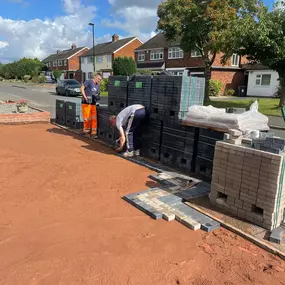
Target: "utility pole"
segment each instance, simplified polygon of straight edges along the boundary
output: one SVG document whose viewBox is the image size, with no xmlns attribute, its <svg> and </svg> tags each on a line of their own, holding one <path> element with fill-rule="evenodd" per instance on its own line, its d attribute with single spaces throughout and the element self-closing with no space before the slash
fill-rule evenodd
<svg viewBox="0 0 285 285">
<path fill-rule="evenodd" d="M 96 72 L 95 67 L 95 27 L 94 23 L 90 22 L 89 25 L 92 26 L 93 42 L 93 60 L 92 58 L 93 62 L 93 70 L 94 74 Z"/>
</svg>

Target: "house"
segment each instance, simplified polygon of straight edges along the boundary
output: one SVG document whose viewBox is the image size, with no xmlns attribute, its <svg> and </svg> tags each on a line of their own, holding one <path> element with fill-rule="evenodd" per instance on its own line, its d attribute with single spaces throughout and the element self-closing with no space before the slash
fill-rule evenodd
<svg viewBox="0 0 285 285">
<path fill-rule="evenodd" d="M 80 63 L 79 56 L 85 53 L 90 49 L 87 47 L 78 47 L 77 48 L 75 44 L 72 44 L 71 48 L 66 50 L 58 50 L 57 53 L 49 55 L 49 56 L 42 61 L 46 64 L 47 70 L 47 74 L 49 74 L 54 70 L 62 70 L 63 72 L 61 79 L 77 79 L 78 81 L 82 81 L 80 69 Z"/>
<path fill-rule="evenodd" d="M 181 75 L 185 72 L 190 72 L 190 74 L 203 74 L 203 61 L 198 51 L 194 51 L 190 54 L 186 53 L 179 47 L 180 43 L 178 42 L 169 42 L 161 32 L 146 42 L 135 50 L 135 58 L 138 70 L 146 70 L 159 71 L 166 70 L 170 72 L 174 75 Z M 238 87 L 244 84 L 244 72 L 241 66 L 241 64 L 246 62 L 246 60 L 235 54 L 231 57 L 225 65 L 221 65 L 221 54 L 217 54 L 216 58 L 212 66 L 211 73 L 211 79 L 220 80 L 223 84 L 223 91 L 226 89 L 233 89 L 238 93 Z"/>
<path fill-rule="evenodd" d="M 246 96 L 269 97 L 275 97 L 277 90 L 278 92 L 279 81 L 278 79 L 279 77 L 277 72 L 261 64 L 246 64 L 242 66 L 245 70 L 247 85 L 247 91 Z"/>
<path fill-rule="evenodd" d="M 125 56 L 134 58 L 134 50 L 139 47 L 143 43 L 136 37 L 132 37 L 123 39 L 119 39 L 118 35 L 114 34 L 112 37 L 112 41 L 104 43 L 98 44 L 80 57 L 80 64 L 83 76 L 83 80 L 89 79 L 92 75 L 93 71 L 93 51 L 95 56 L 95 68 L 96 72 L 102 73 L 103 77 L 106 78 L 112 74 L 113 70 L 113 62 L 115 58 Z"/>
</svg>

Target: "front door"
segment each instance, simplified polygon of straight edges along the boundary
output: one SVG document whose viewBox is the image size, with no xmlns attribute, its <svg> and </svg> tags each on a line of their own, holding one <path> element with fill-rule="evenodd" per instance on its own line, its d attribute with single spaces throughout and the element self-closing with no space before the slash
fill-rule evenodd
<svg viewBox="0 0 285 285">
<path fill-rule="evenodd" d="M 74 74 L 73 73 L 69 73 L 69 79 L 74 79 Z"/>
</svg>

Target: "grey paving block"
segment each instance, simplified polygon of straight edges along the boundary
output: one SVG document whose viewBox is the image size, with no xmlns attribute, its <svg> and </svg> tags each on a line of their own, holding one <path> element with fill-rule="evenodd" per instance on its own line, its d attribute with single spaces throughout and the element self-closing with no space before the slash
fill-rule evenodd
<svg viewBox="0 0 285 285">
<path fill-rule="evenodd" d="M 165 186 L 168 186 L 173 187 L 177 185 L 175 184 L 169 180 L 165 179 L 162 178 L 157 175 L 149 175 L 149 178 Z"/>
<path fill-rule="evenodd" d="M 124 199 L 132 205 L 143 212 L 148 215 L 154 219 L 159 220 L 157 219 L 162 219 L 163 215 L 163 214 L 147 204 L 143 202 L 136 199 L 131 198 L 131 199 L 125 196 Z"/>
<path fill-rule="evenodd" d="M 281 227 L 279 227 L 275 229 L 270 233 L 269 240 L 269 241 L 274 243 L 281 244 L 283 240 L 284 234 L 285 236 L 285 228 Z"/>
<path fill-rule="evenodd" d="M 158 197 L 158 201 L 159 200 L 164 203 L 170 206 L 172 206 L 178 203 L 182 202 L 182 198 L 172 194 L 170 194 L 162 197 Z"/>
<path fill-rule="evenodd" d="M 220 228 L 220 223 L 219 223 L 216 221 L 212 220 L 211 222 L 208 222 L 204 224 L 201 224 L 201 229 L 207 232 L 212 232 L 212 231 Z"/>
</svg>

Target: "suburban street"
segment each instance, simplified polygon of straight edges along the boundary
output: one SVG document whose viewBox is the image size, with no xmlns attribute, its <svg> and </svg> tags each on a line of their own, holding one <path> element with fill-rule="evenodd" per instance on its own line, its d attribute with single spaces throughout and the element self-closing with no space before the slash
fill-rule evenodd
<svg viewBox="0 0 285 285">
<path fill-rule="evenodd" d="M 0 83 L 0 100 L 27 100 L 30 105 L 43 110 L 49 111 L 51 114 L 51 119 L 55 118 L 55 105 L 56 99 L 62 99 L 66 100 L 67 97 L 63 96 L 56 95 L 55 90 L 55 85 L 50 84 L 52 85 L 49 87 L 29 86 L 21 84 L 15 83 Z M 100 104 L 104 105 L 108 105 L 108 97 L 101 97 Z M 80 101 L 81 98 L 68 97 L 70 101 Z"/>
</svg>

